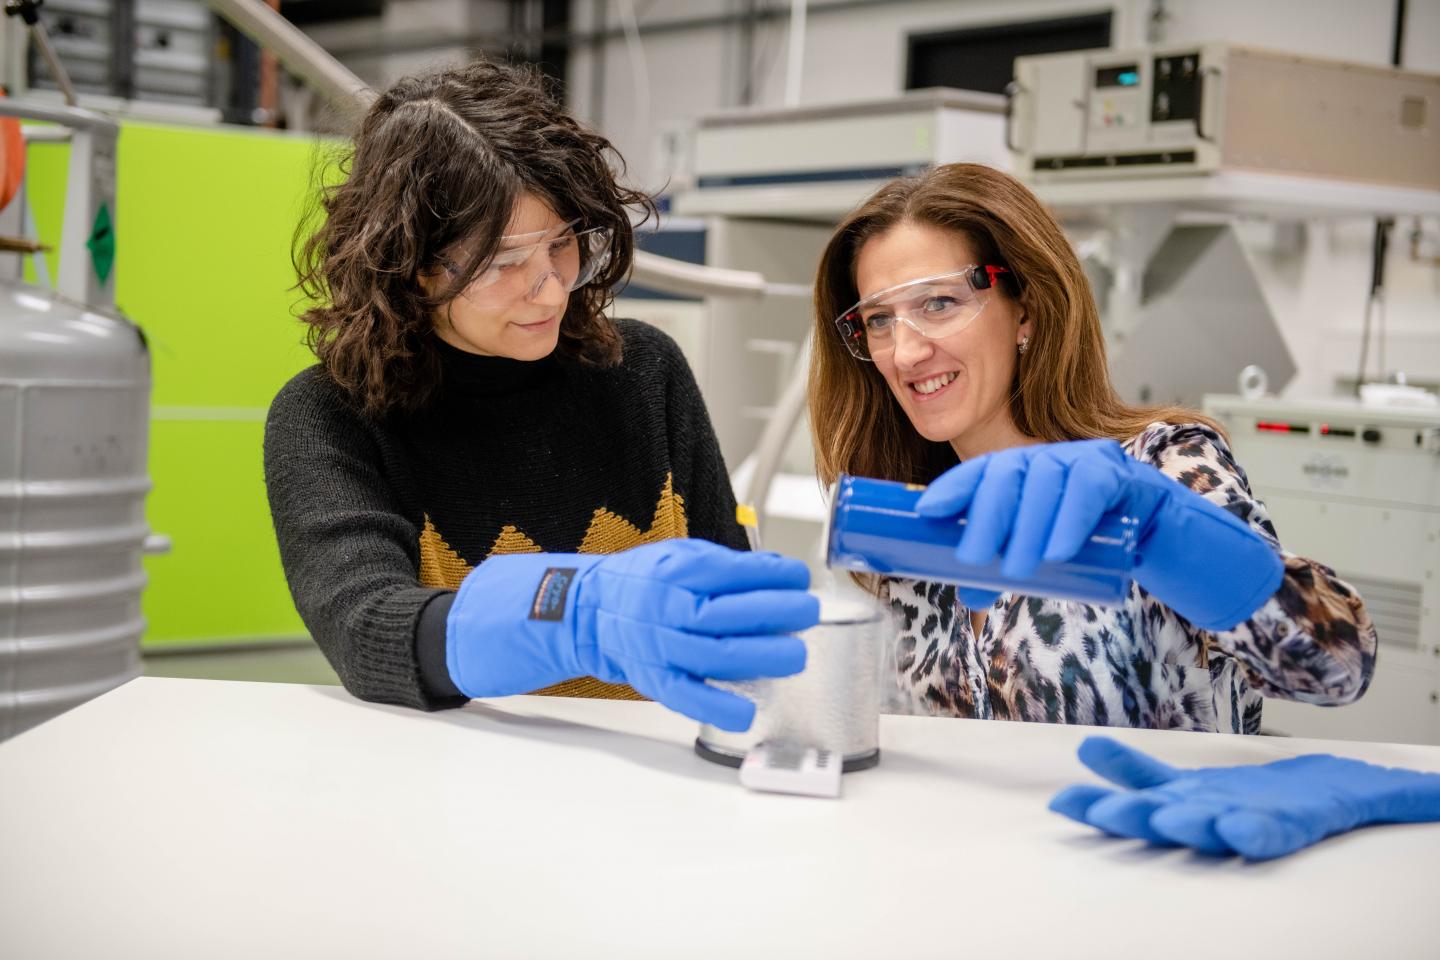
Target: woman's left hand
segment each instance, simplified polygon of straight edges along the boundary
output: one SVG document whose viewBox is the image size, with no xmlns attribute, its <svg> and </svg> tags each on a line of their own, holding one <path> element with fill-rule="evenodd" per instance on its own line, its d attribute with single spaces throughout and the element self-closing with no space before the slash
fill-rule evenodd
<svg viewBox="0 0 1440 960">
<path fill-rule="evenodd" d="M 1042 563 L 1063 563 L 1075 557 L 1108 511 L 1119 510 L 1138 521 L 1139 547 L 1135 576 L 1139 583 L 1176 611 L 1204 629 L 1229 629 L 1249 616 L 1278 588 L 1284 567 L 1274 549 L 1244 522 L 1150 466 L 1128 456 L 1114 440 L 1088 440 L 1017 447 L 978 457 L 952 468 L 934 482 L 916 504 L 917 511 L 932 518 L 965 515 L 968 521 L 955 553 L 961 563 L 983 567 L 1001 558 L 1001 575 L 1020 582 L 1031 578 Z M 995 593 L 964 589 L 960 599 L 973 609 L 994 603 Z"/>
</svg>

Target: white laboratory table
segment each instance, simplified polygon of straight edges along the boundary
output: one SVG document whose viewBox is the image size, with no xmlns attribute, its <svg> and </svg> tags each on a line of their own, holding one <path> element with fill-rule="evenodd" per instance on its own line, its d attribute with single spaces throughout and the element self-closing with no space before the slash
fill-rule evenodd
<svg viewBox="0 0 1440 960">
<path fill-rule="evenodd" d="M 360 703 L 336 687 L 141 678 L 0 746 L 0 957 L 404 957 L 557 956 L 1202 957 L 1440 957 L 1440 825 L 1386 826 L 1343 835 L 1285 860 L 1255 865 L 1105 838 L 1045 810 L 1053 791 L 1088 777 L 1073 755 L 1089 728 L 899 717 L 883 718 L 881 766 L 847 777 L 840 801 L 749 793 L 725 770 L 692 754 L 695 725 L 652 704 L 524 697 L 432 714 Z M 1320 750 L 1440 772 L 1440 748 L 1137 731 L 1111 734 L 1178 764 L 1257 762 Z"/>
</svg>

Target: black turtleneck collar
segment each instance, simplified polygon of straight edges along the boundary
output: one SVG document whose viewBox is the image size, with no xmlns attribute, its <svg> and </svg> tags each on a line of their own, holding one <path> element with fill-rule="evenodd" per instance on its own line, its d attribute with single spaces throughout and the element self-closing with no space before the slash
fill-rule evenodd
<svg viewBox="0 0 1440 960">
<path fill-rule="evenodd" d="M 473 396 L 500 396 L 533 388 L 545 382 L 555 375 L 559 366 L 558 350 L 537 361 L 525 361 L 502 357 L 483 356 L 459 349 L 436 337 L 435 342 L 441 361 L 441 391 Z"/>
</svg>

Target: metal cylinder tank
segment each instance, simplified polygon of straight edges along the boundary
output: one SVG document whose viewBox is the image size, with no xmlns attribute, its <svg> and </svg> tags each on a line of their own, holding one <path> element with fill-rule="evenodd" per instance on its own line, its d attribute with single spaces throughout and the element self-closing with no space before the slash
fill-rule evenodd
<svg viewBox="0 0 1440 960">
<path fill-rule="evenodd" d="M 148 352 L 139 330 L 124 318 L 79 306 L 45 288 L 0 281 L 0 740 L 10 737 L 140 674 L 142 551 L 148 533 L 143 502 L 149 487 L 146 464 L 150 378 Z"/>
</svg>

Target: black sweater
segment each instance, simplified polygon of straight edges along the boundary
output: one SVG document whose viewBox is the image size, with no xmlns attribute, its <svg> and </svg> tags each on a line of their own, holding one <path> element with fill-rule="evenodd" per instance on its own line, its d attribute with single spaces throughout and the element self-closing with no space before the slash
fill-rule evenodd
<svg viewBox="0 0 1440 960">
<path fill-rule="evenodd" d="M 366 418 L 318 365 L 298 373 L 278 394 L 269 411 L 264 440 L 265 478 L 284 570 L 299 613 L 346 688 L 359 698 L 432 709 L 463 704 L 445 669 L 445 621 L 454 592 L 468 571 L 492 554 L 520 552 L 609 553 L 676 536 L 695 536 L 740 549 L 746 547 L 725 465 L 694 378 L 673 340 L 641 322 L 620 320 L 624 359 L 614 368 L 595 368 L 555 354 L 536 363 L 472 355 L 443 344 L 441 388 L 422 414 Z M 588 681 L 551 690 L 582 695 L 627 695 L 628 690 Z"/>
</svg>

